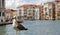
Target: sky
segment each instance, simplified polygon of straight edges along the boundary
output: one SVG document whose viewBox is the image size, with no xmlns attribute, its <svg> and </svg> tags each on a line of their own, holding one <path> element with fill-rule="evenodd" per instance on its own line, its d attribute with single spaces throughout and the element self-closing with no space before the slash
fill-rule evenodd
<svg viewBox="0 0 60 35">
<path fill-rule="evenodd" d="M 55 0 L 5 0 L 5 8 L 8 9 L 17 9 L 15 8 L 23 4 L 37 4 L 38 5 L 42 3 L 54 1 Z"/>
</svg>

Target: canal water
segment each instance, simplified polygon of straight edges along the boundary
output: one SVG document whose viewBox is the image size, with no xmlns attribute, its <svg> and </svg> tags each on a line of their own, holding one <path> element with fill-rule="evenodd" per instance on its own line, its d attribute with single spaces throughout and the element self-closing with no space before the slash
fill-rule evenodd
<svg viewBox="0 0 60 35">
<path fill-rule="evenodd" d="M 54 20 L 56 21 L 48 20 L 33 20 L 35 21 L 29 20 L 30 21 L 25 21 L 21 24 L 27 28 L 29 29 L 26 31 L 19 31 L 19 35 L 60 35 L 60 20 Z M 16 32 L 15 31 L 12 26 L 13 25 L 8 25 L 4 26 L 0 26 L 0 35 L 15 35 Z"/>
</svg>

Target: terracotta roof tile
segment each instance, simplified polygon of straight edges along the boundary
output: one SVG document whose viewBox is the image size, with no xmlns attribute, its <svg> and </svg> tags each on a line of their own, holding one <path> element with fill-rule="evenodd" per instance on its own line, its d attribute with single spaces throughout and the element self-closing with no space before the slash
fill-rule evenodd
<svg viewBox="0 0 60 35">
<path fill-rule="evenodd" d="M 18 7 L 22 7 L 25 8 L 30 7 L 37 8 L 38 7 L 42 7 L 42 5 L 38 5 L 30 4 L 24 4 Z"/>
</svg>

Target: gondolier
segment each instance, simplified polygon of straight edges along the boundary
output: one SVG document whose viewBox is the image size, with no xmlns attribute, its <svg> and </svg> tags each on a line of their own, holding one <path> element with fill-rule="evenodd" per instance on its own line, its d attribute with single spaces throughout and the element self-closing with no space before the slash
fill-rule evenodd
<svg viewBox="0 0 60 35">
<path fill-rule="evenodd" d="M 16 33 L 21 30 L 27 30 L 27 28 L 26 28 L 22 25 L 20 23 L 24 22 L 22 20 L 19 24 L 18 22 L 17 23 L 16 16 L 13 16 L 13 24 L 12 25 L 13 27 L 16 31 Z"/>
</svg>

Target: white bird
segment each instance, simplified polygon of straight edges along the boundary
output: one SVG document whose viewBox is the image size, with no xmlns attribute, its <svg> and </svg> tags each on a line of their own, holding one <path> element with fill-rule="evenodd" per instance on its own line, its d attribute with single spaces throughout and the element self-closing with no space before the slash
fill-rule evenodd
<svg viewBox="0 0 60 35">
<path fill-rule="evenodd" d="M 13 27 L 16 31 L 16 35 L 18 35 L 18 31 L 23 30 L 27 30 L 27 28 L 26 28 L 22 25 L 19 23 L 17 23 L 16 18 L 16 16 L 13 16 L 13 24 L 12 25 Z"/>
</svg>

